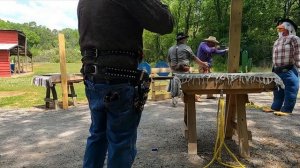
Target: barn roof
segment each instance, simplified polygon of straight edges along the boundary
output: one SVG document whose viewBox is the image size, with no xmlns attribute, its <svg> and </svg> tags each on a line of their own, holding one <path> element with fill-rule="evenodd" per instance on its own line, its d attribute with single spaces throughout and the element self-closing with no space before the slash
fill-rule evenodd
<svg viewBox="0 0 300 168">
<path fill-rule="evenodd" d="M 0 42 L 0 50 L 9 50 L 17 46 L 17 44 L 1 44 Z"/>
</svg>

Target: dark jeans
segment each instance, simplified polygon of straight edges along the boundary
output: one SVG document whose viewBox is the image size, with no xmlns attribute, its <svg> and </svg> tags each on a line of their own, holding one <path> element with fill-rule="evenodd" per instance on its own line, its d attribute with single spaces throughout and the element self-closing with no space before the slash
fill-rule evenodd
<svg viewBox="0 0 300 168">
<path fill-rule="evenodd" d="M 280 111 L 285 112 L 292 113 L 293 110 L 296 103 L 297 96 L 299 88 L 299 83 L 298 72 L 296 68 L 294 66 L 293 68 L 289 70 L 286 72 L 276 73 L 282 80 L 285 86 L 285 89 L 282 89 L 276 90 L 273 92 L 274 96 L 273 103 L 271 107 L 272 109 L 276 111 Z"/>
<path fill-rule="evenodd" d="M 136 154 L 136 150 L 137 128 L 139 124 L 141 116 L 141 113 L 136 112 L 133 102 L 135 94 L 135 90 L 133 86 L 127 83 L 111 85 L 107 84 L 94 84 L 89 81 L 85 81 L 86 87 L 86 95 L 88 100 L 91 113 L 91 118 L 90 135 L 87 140 L 83 166 L 85 168 L 99 168 L 103 167 L 106 154 L 108 151 L 107 164 L 107 168 L 130 168 L 132 165 Z M 117 96 L 106 102 L 105 96 L 114 94 Z"/>
</svg>

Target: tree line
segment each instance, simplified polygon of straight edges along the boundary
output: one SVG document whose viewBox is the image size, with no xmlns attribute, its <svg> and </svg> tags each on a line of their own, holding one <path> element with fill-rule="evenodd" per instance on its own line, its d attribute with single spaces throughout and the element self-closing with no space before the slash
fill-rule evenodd
<svg viewBox="0 0 300 168">
<path fill-rule="evenodd" d="M 146 62 L 154 63 L 160 60 L 166 60 L 166 55 L 168 48 L 176 43 L 175 37 L 178 32 L 183 32 L 189 34 L 188 45 L 196 52 L 198 46 L 201 41 L 209 36 L 215 36 L 221 43 L 221 45 L 228 46 L 229 36 L 230 12 L 231 0 L 162 0 L 162 2 L 168 5 L 174 17 L 175 24 L 174 31 L 170 34 L 162 36 L 145 30 L 143 35 L 144 39 L 144 53 Z M 262 1 L 252 0 L 244 0 L 243 7 L 241 50 L 248 50 L 249 55 L 252 59 L 255 66 L 262 66 L 271 64 L 272 48 L 273 44 L 277 37 L 276 27 L 276 23 L 279 18 L 290 18 L 300 25 L 300 0 L 266 0 Z M 78 30 L 68 28 L 61 30 L 51 30 L 47 27 L 38 25 L 34 22 L 20 24 L 7 21 L 0 20 L 0 29 L 13 29 L 23 31 L 28 39 L 28 44 L 30 49 L 33 54 L 35 61 L 44 61 L 59 62 L 58 51 L 58 33 L 64 33 L 66 40 L 66 46 L 67 62 L 79 62 L 81 57 L 78 42 Z M 226 64 L 226 58 L 216 58 L 215 63 Z"/>
</svg>

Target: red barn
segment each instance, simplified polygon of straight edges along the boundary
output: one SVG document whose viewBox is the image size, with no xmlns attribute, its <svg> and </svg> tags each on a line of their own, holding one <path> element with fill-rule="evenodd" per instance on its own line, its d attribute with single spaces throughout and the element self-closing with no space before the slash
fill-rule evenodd
<svg viewBox="0 0 300 168">
<path fill-rule="evenodd" d="M 10 57 L 11 55 L 15 55 L 17 59 L 16 64 L 17 73 L 24 72 L 24 58 L 22 63 L 22 66 L 20 60 L 20 56 L 23 56 L 31 58 L 31 64 L 32 62 L 32 55 L 27 49 L 27 40 L 25 35 L 23 32 L 15 30 L 0 30 L 0 77 L 10 77 L 12 72 L 11 69 L 10 61 Z"/>
</svg>

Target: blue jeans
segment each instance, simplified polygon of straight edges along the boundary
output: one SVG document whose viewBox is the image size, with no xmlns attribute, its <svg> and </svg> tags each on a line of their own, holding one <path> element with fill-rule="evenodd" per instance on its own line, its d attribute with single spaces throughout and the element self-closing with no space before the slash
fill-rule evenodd
<svg viewBox="0 0 300 168">
<path fill-rule="evenodd" d="M 127 83 L 110 85 L 108 84 L 94 84 L 86 79 L 85 83 L 86 87 L 86 94 L 89 104 L 91 115 L 90 135 L 87 140 L 86 148 L 84 157 L 83 168 L 102 168 L 106 157 L 106 153 L 108 153 L 107 162 L 107 167 L 112 168 L 130 168 L 132 165 L 137 152 L 136 150 L 137 128 L 139 124 L 141 116 L 141 113 L 136 112 L 133 102 L 135 94 L 135 87 Z M 107 96 L 112 98 L 108 101 Z"/>
<path fill-rule="evenodd" d="M 274 96 L 273 101 L 271 108 L 276 111 L 280 111 L 285 112 L 292 113 L 293 110 L 296 103 L 297 96 L 299 88 L 299 83 L 298 72 L 296 68 L 295 67 L 290 70 L 286 72 L 281 73 L 277 73 L 277 74 L 282 80 L 285 86 L 285 89 L 283 89 L 275 90 L 273 93 Z"/>
</svg>

